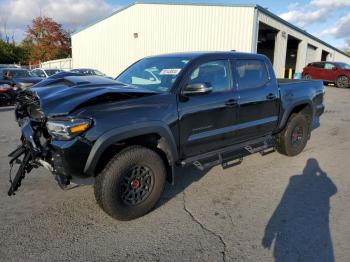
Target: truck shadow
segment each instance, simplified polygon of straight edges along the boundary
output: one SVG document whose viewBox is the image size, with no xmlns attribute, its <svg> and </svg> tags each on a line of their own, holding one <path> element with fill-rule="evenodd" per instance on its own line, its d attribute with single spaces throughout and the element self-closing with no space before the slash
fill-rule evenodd
<svg viewBox="0 0 350 262">
<path fill-rule="evenodd" d="M 207 169 L 203 171 L 201 171 L 195 167 L 193 166 L 187 166 L 182 168 L 178 167 L 177 167 L 175 172 L 174 185 L 167 183 L 166 184 L 164 191 L 161 198 L 158 202 L 155 208 L 158 208 L 163 205 L 170 200 L 183 191 L 194 182 L 198 181 L 209 172 L 210 172 L 211 169 Z"/>
<path fill-rule="evenodd" d="M 334 258 L 332 242 L 329 225 L 330 197 L 337 193 L 337 187 L 327 175 L 320 167 L 316 159 L 311 158 L 307 162 L 302 174 L 291 177 L 287 187 L 280 202 L 271 217 L 266 226 L 264 236 L 262 240 L 262 247 L 270 249 L 274 240 L 275 240 L 273 252 L 274 258 L 276 262 L 303 261 L 322 261 L 333 262 Z"/>
</svg>

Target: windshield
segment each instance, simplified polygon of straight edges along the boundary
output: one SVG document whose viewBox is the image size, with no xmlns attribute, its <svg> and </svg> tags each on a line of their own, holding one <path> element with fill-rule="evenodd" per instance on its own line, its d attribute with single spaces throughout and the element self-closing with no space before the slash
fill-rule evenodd
<svg viewBox="0 0 350 262">
<path fill-rule="evenodd" d="M 14 78 L 23 78 L 36 76 L 33 73 L 27 70 L 8 70 L 10 74 L 11 77 Z"/>
<path fill-rule="evenodd" d="M 93 70 L 94 74 L 95 75 L 100 76 L 104 76 L 106 75 L 101 72 L 97 70 Z"/>
<path fill-rule="evenodd" d="M 115 79 L 120 82 L 132 85 L 139 87 L 143 87 L 157 92 L 168 92 L 176 80 L 180 72 L 185 66 L 189 62 L 189 58 L 173 57 L 154 57 L 152 58 L 146 58 L 139 61 L 127 69 Z"/>
<path fill-rule="evenodd" d="M 342 69 L 350 69 L 350 65 L 346 63 L 337 63 L 338 67 Z"/>
<path fill-rule="evenodd" d="M 48 76 L 51 76 L 57 73 L 61 72 L 61 70 L 57 69 L 46 69 L 45 71 Z"/>
</svg>

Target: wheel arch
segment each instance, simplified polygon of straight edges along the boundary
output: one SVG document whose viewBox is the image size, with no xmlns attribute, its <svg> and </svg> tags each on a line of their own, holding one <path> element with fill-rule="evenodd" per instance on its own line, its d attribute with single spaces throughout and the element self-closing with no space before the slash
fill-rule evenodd
<svg viewBox="0 0 350 262">
<path fill-rule="evenodd" d="M 291 115 L 295 113 L 302 113 L 306 115 L 308 119 L 309 123 L 311 123 L 314 115 L 314 109 L 312 105 L 312 101 L 308 100 L 304 100 L 290 106 L 289 108 L 290 109 L 285 111 L 282 117 L 282 121 L 280 122 L 279 129 L 283 129 L 286 125 Z"/>
<path fill-rule="evenodd" d="M 177 147 L 174 136 L 167 125 L 160 121 L 154 121 L 150 122 L 145 122 L 114 129 L 107 132 L 97 139 L 91 150 L 84 168 L 84 173 L 94 177 L 103 168 L 105 163 L 109 161 L 110 157 L 125 147 L 132 145 L 140 145 L 151 149 L 157 152 L 162 158 L 167 168 L 168 174 L 167 180 L 173 183 L 175 162 L 178 160 L 178 156 Z"/>
</svg>

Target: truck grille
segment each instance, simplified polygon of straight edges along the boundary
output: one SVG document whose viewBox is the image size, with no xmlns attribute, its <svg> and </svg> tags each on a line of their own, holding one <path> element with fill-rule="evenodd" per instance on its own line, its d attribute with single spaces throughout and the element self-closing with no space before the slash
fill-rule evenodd
<svg viewBox="0 0 350 262">
<path fill-rule="evenodd" d="M 17 95 L 16 100 L 16 110 L 15 108 L 16 116 L 17 120 L 20 120 L 26 117 L 29 117 L 34 120 L 40 121 L 44 116 L 40 109 L 40 101 L 36 94 L 33 92 L 29 90 L 24 90 Z"/>
<path fill-rule="evenodd" d="M 39 99 L 35 94 L 35 93 L 29 90 L 25 90 L 21 92 L 20 92 L 17 97 L 16 100 L 18 103 L 25 105 L 32 105 L 40 107 L 40 103 Z"/>
</svg>

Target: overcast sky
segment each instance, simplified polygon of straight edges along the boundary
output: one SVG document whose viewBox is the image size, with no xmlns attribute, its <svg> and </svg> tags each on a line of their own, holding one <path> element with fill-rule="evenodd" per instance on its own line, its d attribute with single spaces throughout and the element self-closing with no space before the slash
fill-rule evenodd
<svg viewBox="0 0 350 262">
<path fill-rule="evenodd" d="M 112 12 L 133 2 L 129 0 L 121 0 L 117 1 L 111 0 L 0 0 L 0 32 L 3 32 L 5 23 L 8 36 L 15 34 L 15 40 L 20 41 L 23 37 L 25 28 L 35 16 L 43 15 L 51 17 L 55 20 L 64 25 L 66 29 L 75 30 L 106 16 Z M 299 26 L 329 43 L 337 47 L 342 48 L 347 47 L 346 40 L 350 39 L 350 0 L 301 0 L 297 1 L 285 0 L 254 0 L 250 1 L 238 0 L 204 0 L 176 1 L 172 2 L 220 3 L 235 3 L 246 4 L 251 3 L 258 4 L 266 8 L 285 19 Z M 171 1 L 154 0 L 158 2 L 171 2 Z"/>
</svg>

